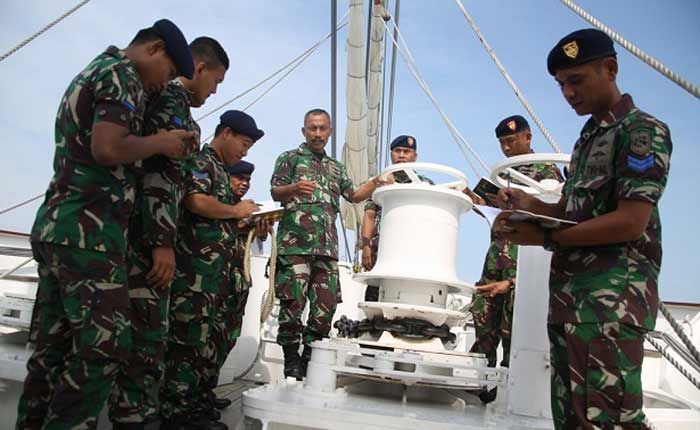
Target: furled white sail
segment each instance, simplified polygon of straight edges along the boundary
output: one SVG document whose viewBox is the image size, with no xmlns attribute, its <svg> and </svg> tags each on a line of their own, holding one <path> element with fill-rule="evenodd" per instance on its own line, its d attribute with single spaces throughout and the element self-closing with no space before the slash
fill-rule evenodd
<svg viewBox="0 0 700 430">
<path fill-rule="evenodd" d="M 377 149 L 380 143 L 381 115 L 380 102 L 382 98 L 383 84 L 383 67 L 385 51 L 385 37 L 384 39 L 385 28 L 382 21 L 382 15 L 383 9 L 382 2 L 378 0 L 374 0 L 372 11 L 372 18 L 369 45 L 369 55 L 368 98 L 368 175 L 373 176 L 378 173 L 377 159 L 378 151 Z"/>
<path fill-rule="evenodd" d="M 347 44 L 347 51 L 348 55 L 347 68 L 346 102 L 347 108 L 347 122 L 345 134 L 345 142 L 342 153 L 342 161 L 346 167 L 350 178 L 356 186 L 364 182 L 369 178 L 368 167 L 368 112 L 365 73 L 365 0 L 349 0 L 350 8 L 350 17 Z M 342 202 L 341 214 L 347 229 L 354 229 L 362 223 L 363 205 L 352 205 Z"/>
</svg>

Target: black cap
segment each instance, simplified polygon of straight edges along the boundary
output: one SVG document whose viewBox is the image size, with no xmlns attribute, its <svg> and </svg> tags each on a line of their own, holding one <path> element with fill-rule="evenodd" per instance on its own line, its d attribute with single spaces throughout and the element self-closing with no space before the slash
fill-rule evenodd
<svg viewBox="0 0 700 430">
<path fill-rule="evenodd" d="M 530 130 L 529 124 L 525 118 L 519 115 L 514 115 L 506 118 L 501 121 L 497 126 L 495 130 L 496 137 L 499 138 L 517 133 L 526 130 Z"/>
<path fill-rule="evenodd" d="M 162 19 L 155 22 L 152 28 L 164 41 L 166 51 L 178 70 L 180 76 L 183 76 L 188 79 L 192 79 L 194 71 L 194 63 L 189 46 L 184 36 L 178 27 L 172 22 L 166 19 Z"/>
<path fill-rule="evenodd" d="M 548 71 L 553 77 L 557 70 L 577 66 L 605 57 L 616 56 L 616 53 L 612 39 L 602 31 L 595 29 L 584 29 L 573 32 L 561 39 L 550 52 L 547 59 L 547 65 Z"/>
<path fill-rule="evenodd" d="M 400 135 L 393 140 L 390 145 L 390 151 L 397 147 L 401 147 L 410 149 L 417 150 L 417 140 L 412 136 L 404 135 Z"/>
<path fill-rule="evenodd" d="M 244 112 L 236 110 L 230 110 L 223 113 L 220 117 L 220 123 L 228 127 L 233 131 L 240 134 L 243 134 L 251 138 L 254 142 L 260 139 L 264 134 L 263 130 L 258 129 L 255 120 L 249 115 Z"/>
<path fill-rule="evenodd" d="M 237 163 L 229 166 L 225 166 L 225 170 L 227 171 L 229 175 L 235 175 L 246 174 L 251 175 L 256 167 L 252 163 L 242 160 Z"/>
</svg>

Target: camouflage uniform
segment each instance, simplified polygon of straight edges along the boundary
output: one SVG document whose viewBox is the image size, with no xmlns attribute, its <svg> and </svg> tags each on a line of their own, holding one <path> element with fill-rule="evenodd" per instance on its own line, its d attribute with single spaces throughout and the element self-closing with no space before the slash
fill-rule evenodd
<svg viewBox="0 0 700 430">
<path fill-rule="evenodd" d="M 220 305 L 217 310 L 211 332 L 210 341 L 210 350 L 215 356 L 208 364 L 207 386 L 213 389 L 217 385 L 221 369 L 229 354 L 234 347 L 241 332 L 242 324 L 250 288 L 250 283 L 243 277 L 243 260 L 247 238 L 250 228 L 238 229 L 235 245 L 229 267 L 229 282 L 219 301 Z M 234 204 L 241 200 L 236 198 Z"/>
<path fill-rule="evenodd" d="M 31 234 L 32 249 L 38 263 L 39 282 L 30 339 L 36 342 L 35 350 L 27 364 L 28 374 L 18 408 L 17 429 L 37 429 L 94 428 L 100 411 L 109 397 L 117 372 L 127 355 L 131 341 L 125 257 L 127 245 L 128 221 L 133 209 L 135 197 L 135 177 L 131 166 L 121 165 L 108 167 L 97 165 L 91 153 L 92 126 L 97 122 L 107 121 L 126 128 L 134 135 L 141 135 L 145 98 L 141 80 L 134 63 L 117 47 L 109 47 L 72 80 L 61 101 L 55 127 L 56 150 L 54 160 L 54 175 L 38 213 Z"/>
<path fill-rule="evenodd" d="M 636 200 L 652 203 L 654 207 L 645 232 L 639 240 L 624 243 L 584 247 L 558 247 L 553 256 L 550 278 L 549 330 L 552 366 L 552 410 L 556 428 L 647 428 L 643 423 L 641 375 L 644 333 L 654 329 L 658 305 L 657 281 L 661 262 L 661 226 L 657 205 L 666 184 L 672 147 L 668 127 L 654 117 L 637 109 L 629 95 L 624 95 L 622 101 L 612 109 L 615 120 L 598 124 L 592 117 L 584 126 L 572 154 L 570 173 L 563 190 L 566 219 L 582 222 L 615 211 L 618 200 Z"/>
<path fill-rule="evenodd" d="M 514 292 L 511 288 L 507 293 L 489 297 L 474 293 L 470 308 L 474 322 L 476 334 L 476 340 L 469 351 L 486 354 L 490 366 L 495 368 L 497 359 L 497 348 L 502 341 L 503 355 L 500 365 L 505 367 L 509 365 L 510 344 L 514 301 Z M 486 255 L 481 277 L 476 285 L 482 285 L 516 278 L 518 246 L 496 237 L 492 234 L 489 248 Z M 516 170 L 539 182 L 545 179 L 554 179 L 559 181 L 563 179 L 559 171 L 555 166 L 550 164 L 536 163 L 515 167 Z"/>
<path fill-rule="evenodd" d="M 131 219 L 128 258 L 129 293 L 132 313 L 133 341 L 133 350 L 127 365 L 117 378 L 116 396 L 120 401 L 110 406 L 115 422 L 143 422 L 157 415 L 156 384 L 162 377 L 164 369 L 164 358 L 168 328 L 168 312 L 170 289 L 153 288 L 145 279 L 152 266 L 151 252 L 154 247 L 174 247 L 184 191 L 181 162 L 158 155 L 145 160 L 143 164 L 143 174 L 138 183 L 136 209 Z M 190 101 L 186 91 L 179 80 L 172 80 L 165 90 L 148 102 L 144 122 L 145 134 L 154 134 L 160 130 L 182 129 L 195 132 L 197 141 L 201 130 L 190 114 Z"/>
<path fill-rule="evenodd" d="M 353 185 L 347 174 L 343 164 L 323 154 L 315 154 L 304 143 L 296 149 L 285 152 L 278 157 L 271 180 L 271 187 L 288 185 L 303 180 L 316 181 L 316 187 L 312 196 L 295 196 L 285 203 L 285 211 L 278 226 L 278 256 L 276 272 L 276 296 L 280 301 L 279 328 L 277 342 L 282 346 L 298 344 L 300 334 L 305 345 L 328 335 L 335 309 L 341 297 L 337 266 L 338 252 L 338 240 L 335 222 L 339 209 L 339 199 L 341 195 L 350 202 L 353 194 Z M 308 296 L 310 304 L 309 317 L 305 328 L 300 319 Z"/>
<path fill-rule="evenodd" d="M 370 239 L 370 245 L 372 252 L 372 260 L 371 265 L 374 266 L 376 262 L 378 250 L 380 230 L 381 213 L 381 206 L 380 206 L 370 199 L 369 198 L 365 204 L 364 211 L 371 210 L 375 211 L 375 227 L 373 236 Z M 378 301 L 379 295 L 379 286 L 367 285 L 365 293 L 365 301 Z M 410 183 L 411 181 L 405 173 L 400 171 L 394 173 L 394 178 L 396 183 Z M 434 185 L 432 180 L 422 175 L 416 174 L 421 181 Z"/>
<path fill-rule="evenodd" d="M 177 415 L 193 414 L 204 408 L 209 390 L 207 370 L 215 356 L 210 337 L 215 316 L 221 304 L 222 296 L 228 288 L 229 266 L 235 244 L 236 230 L 234 221 L 209 219 L 184 211 L 176 244 L 176 272 L 171 287 L 170 318 L 170 329 L 166 359 L 165 384 L 161 392 L 162 413 L 167 419 Z M 221 160 L 211 146 L 205 144 L 185 168 L 185 195 L 200 193 L 210 195 L 225 204 L 234 204 L 234 198 L 227 173 Z"/>
</svg>

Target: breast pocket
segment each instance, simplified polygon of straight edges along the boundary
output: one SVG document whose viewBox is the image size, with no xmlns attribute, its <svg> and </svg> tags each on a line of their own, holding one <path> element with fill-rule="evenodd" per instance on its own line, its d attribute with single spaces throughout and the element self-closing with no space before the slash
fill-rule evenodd
<svg viewBox="0 0 700 430">
<path fill-rule="evenodd" d="M 297 181 L 304 180 L 311 181 L 315 180 L 314 173 L 312 170 L 305 166 L 298 165 L 294 170 L 294 182 L 299 182 Z"/>
</svg>

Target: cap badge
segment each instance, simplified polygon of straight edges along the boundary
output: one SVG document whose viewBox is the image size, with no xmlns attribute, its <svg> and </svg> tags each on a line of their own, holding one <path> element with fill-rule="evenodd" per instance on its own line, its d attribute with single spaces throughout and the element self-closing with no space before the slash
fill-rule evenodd
<svg viewBox="0 0 700 430">
<path fill-rule="evenodd" d="M 514 120 L 509 120 L 506 125 L 510 130 L 515 131 L 517 127 L 516 121 Z"/>
<path fill-rule="evenodd" d="M 413 146 L 414 144 L 414 139 L 412 137 L 408 137 L 407 139 L 407 143 L 409 146 Z"/>
<path fill-rule="evenodd" d="M 579 47 L 576 41 L 573 41 L 563 45 L 563 50 L 566 56 L 567 56 L 572 59 L 573 59 L 577 58 L 579 51 Z"/>
</svg>

